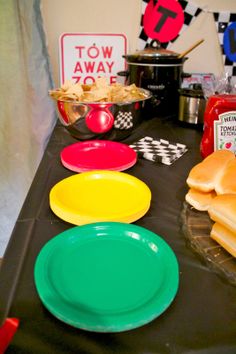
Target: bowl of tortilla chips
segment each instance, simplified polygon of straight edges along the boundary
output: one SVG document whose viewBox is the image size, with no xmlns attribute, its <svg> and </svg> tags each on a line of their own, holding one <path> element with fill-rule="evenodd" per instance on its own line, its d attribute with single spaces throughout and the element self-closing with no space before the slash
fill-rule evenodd
<svg viewBox="0 0 236 354">
<path fill-rule="evenodd" d="M 150 91 L 138 87 L 134 84 L 127 86 L 120 83 L 116 83 L 109 85 L 106 78 L 97 78 L 93 84 L 87 85 L 66 81 L 60 88 L 48 91 L 50 96 L 54 100 L 59 120 L 71 134 L 71 135 L 80 140 L 86 140 L 96 138 L 105 138 L 111 140 L 121 140 L 128 136 L 131 132 L 142 120 L 142 115 L 144 102 L 152 97 Z"/>
</svg>

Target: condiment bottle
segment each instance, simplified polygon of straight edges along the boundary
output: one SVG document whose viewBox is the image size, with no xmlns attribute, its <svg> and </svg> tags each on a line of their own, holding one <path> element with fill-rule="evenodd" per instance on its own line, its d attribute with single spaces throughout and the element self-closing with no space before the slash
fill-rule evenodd
<svg viewBox="0 0 236 354">
<path fill-rule="evenodd" d="M 204 158 L 216 150 L 227 149 L 233 151 L 236 155 L 236 95 L 230 94 L 221 94 L 217 95 L 209 96 L 204 114 L 204 130 L 203 135 L 200 146 L 201 155 Z"/>
</svg>

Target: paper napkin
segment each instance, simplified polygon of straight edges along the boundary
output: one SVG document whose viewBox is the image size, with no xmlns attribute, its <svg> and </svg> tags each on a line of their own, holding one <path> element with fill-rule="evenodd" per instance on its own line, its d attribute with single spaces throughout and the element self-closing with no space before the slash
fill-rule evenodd
<svg viewBox="0 0 236 354">
<path fill-rule="evenodd" d="M 188 151 L 186 145 L 179 143 L 174 143 L 164 139 L 160 139 L 156 140 L 151 137 L 147 136 L 135 142 L 130 145 L 129 146 L 135 150 L 139 156 L 150 161 L 159 162 L 167 165 L 171 165 L 175 161 L 181 157 L 184 153 Z"/>
</svg>

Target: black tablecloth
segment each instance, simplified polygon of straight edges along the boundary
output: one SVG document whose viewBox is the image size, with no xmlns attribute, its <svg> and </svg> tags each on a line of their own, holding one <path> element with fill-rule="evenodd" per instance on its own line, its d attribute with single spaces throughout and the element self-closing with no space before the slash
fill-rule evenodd
<svg viewBox="0 0 236 354">
<path fill-rule="evenodd" d="M 0 318 L 3 324 L 5 317 L 17 317 L 21 320 L 19 328 L 6 353 L 44 353 L 68 353 L 109 354 L 113 353 L 126 354 L 163 354 L 168 353 L 209 354 L 236 353 L 236 288 L 211 270 L 207 265 L 187 244 L 182 230 L 180 217 L 187 188 L 185 180 L 191 167 L 201 160 L 199 145 L 202 132 L 192 127 L 184 127 L 175 122 L 162 119 L 154 119 L 142 123 L 124 142 L 131 143 L 144 136 L 167 139 L 187 145 L 188 152 L 170 166 L 139 159 L 136 165 L 125 172 L 135 176 L 146 182 L 152 192 L 151 208 L 146 215 L 135 223 L 152 231 L 164 238 L 174 251 L 178 259 L 180 282 L 178 292 L 170 307 L 160 316 L 148 324 L 136 329 L 119 333 L 93 333 L 71 327 L 52 316 L 42 304 L 37 294 L 34 283 L 33 272 L 36 256 L 47 241 L 61 232 L 74 226 L 61 220 L 50 210 L 48 198 L 50 190 L 58 181 L 74 173 L 61 166 L 60 153 L 62 148 L 77 141 L 61 126 L 57 125 L 53 133 L 12 234 L 0 272 Z"/>
</svg>

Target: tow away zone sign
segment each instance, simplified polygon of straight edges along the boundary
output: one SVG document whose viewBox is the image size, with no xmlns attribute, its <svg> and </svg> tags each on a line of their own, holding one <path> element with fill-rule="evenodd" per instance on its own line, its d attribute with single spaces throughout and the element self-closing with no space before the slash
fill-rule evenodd
<svg viewBox="0 0 236 354">
<path fill-rule="evenodd" d="M 120 80 L 117 72 L 127 70 L 126 61 L 122 56 L 127 54 L 127 37 L 123 34 L 99 34 L 77 33 L 65 33 L 60 36 L 59 42 L 60 68 L 60 83 L 62 84 L 67 80 L 71 80 L 75 83 L 90 84 L 94 82 L 97 77 L 108 77 L 110 84 Z"/>
</svg>

